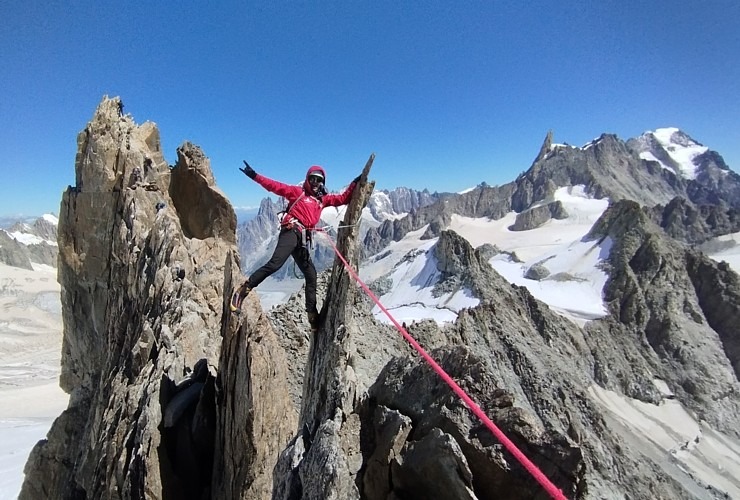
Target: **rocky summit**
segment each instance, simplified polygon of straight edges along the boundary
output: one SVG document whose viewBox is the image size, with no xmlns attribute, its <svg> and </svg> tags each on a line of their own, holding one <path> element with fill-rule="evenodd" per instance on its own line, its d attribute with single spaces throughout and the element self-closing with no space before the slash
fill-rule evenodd
<svg viewBox="0 0 740 500">
<path fill-rule="evenodd" d="M 214 181 L 206 154 L 192 143 L 180 145 L 175 166 L 165 164 L 156 125 L 121 114 L 119 98 L 104 98 L 77 140 L 76 183 L 63 193 L 58 232 L 64 330 L 61 385 L 71 395 L 70 404 L 30 455 L 20 498 L 107 499 L 494 499 L 548 498 L 548 493 L 577 499 L 618 498 L 651 499 L 727 498 L 740 490 L 732 450 L 724 454 L 729 463 L 717 465 L 696 452 L 706 445 L 740 439 L 740 345 L 736 330 L 740 289 L 737 274 L 688 245 L 734 227 L 733 173 L 708 175 L 713 180 L 725 175 L 715 215 L 711 215 L 701 172 L 687 181 L 611 135 L 583 148 L 554 145 L 549 135 L 530 170 L 501 188 L 482 185 L 470 192 L 415 206 L 409 215 L 361 233 L 358 224 L 373 192 L 371 155 L 334 239 L 340 256 L 319 278 L 320 326 L 312 335 L 303 310 L 303 291 L 266 313 L 255 293 L 248 295 L 240 313 L 233 315 L 225 304 L 241 273 L 234 210 Z M 585 243 L 612 249 L 604 261 L 606 314 L 581 326 L 553 311 L 525 288 L 511 284 L 489 264 L 499 250 L 489 244 L 475 248 L 449 226 L 454 214 L 497 219 L 515 210 L 514 234 L 569 215 L 565 207 L 548 197 L 559 187 L 578 184 L 613 201 L 585 238 Z M 465 289 L 469 300 L 453 322 L 420 321 L 396 327 L 377 321 L 370 296 L 347 268 L 356 269 L 370 241 L 378 249 L 425 225 L 426 250 L 416 249 L 405 256 L 407 263 L 424 254 L 436 297 Z M 689 441 L 668 452 L 606 407 L 611 398 L 630 398 L 651 409 L 681 404 L 700 424 Z M 507 447 L 442 378 L 442 369 L 528 462 Z M 262 204 L 265 217 L 274 216 L 275 206 Z M 711 481 L 701 472 L 718 471 Z"/>
</svg>

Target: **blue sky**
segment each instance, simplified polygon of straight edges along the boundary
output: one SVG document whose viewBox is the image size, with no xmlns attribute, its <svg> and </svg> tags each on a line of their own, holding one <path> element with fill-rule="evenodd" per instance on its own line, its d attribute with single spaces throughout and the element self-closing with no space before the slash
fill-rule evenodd
<svg viewBox="0 0 740 500">
<path fill-rule="evenodd" d="M 377 153 L 372 175 L 378 188 L 408 187 L 435 191 L 459 191 L 484 181 L 492 185 L 507 183 L 530 166 L 548 130 L 553 129 L 555 141 L 581 145 L 607 131 L 626 139 L 659 127 L 676 126 L 723 156 L 730 167 L 740 171 L 740 3 L 735 1 L 603 1 L 599 2 L 459 1 L 207 2 L 203 1 L 95 2 L 30 2 L 0 1 L 0 170 L 0 215 L 58 213 L 63 189 L 73 183 L 77 133 L 86 126 L 103 95 L 120 96 L 137 123 L 152 120 L 159 125 L 166 161 L 175 163 L 177 146 L 187 139 L 201 146 L 210 160 L 218 184 L 236 207 L 255 206 L 267 193 L 237 170 L 245 158 L 260 173 L 290 183 L 299 182 L 310 164 L 322 164 L 328 169 L 328 189 L 338 190 L 359 173 L 371 151 Z"/>
</svg>

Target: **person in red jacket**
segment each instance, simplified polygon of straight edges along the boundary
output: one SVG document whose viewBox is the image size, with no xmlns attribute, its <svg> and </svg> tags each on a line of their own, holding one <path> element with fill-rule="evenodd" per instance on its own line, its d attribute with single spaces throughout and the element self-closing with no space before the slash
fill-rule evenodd
<svg viewBox="0 0 740 500">
<path fill-rule="evenodd" d="M 319 221 L 323 207 L 344 205 L 348 203 L 361 176 L 356 177 L 341 194 L 330 194 L 325 191 L 326 172 L 321 166 L 313 165 L 307 171 L 305 180 L 301 186 L 284 184 L 257 173 L 244 161 L 245 167 L 239 170 L 270 192 L 286 198 L 288 207 L 280 221 L 280 231 L 278 241 L 271 259 L 264 265 L 251 274 L 233 294 L 230 305 L 232 311 L 238 311 L 244 298 L 250 291 L 283 266 L 288 257 L 292 255 L 295 261 L 305 278 L 305 296 L 307 316 L 312 329 L 318 328 L 318 313 L 316 305 L 316 293 L 317 273 L 306 244 L 306 239 Z"/>
</svg>

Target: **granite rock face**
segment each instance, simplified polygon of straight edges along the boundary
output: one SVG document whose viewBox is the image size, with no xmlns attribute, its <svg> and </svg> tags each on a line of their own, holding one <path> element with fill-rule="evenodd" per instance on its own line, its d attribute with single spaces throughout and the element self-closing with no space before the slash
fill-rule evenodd
<svg viewBox="0 0 740 500">
<path fill-rule="evenodd" d="M 697 205 L 684 198 L 676 197 L 666 205 L 658 205 L 647 211 L 648 216 L 655 222 L 662 227 L 667 234 L 677 240 L 693 245 L 700 245 L 715 237 L 740 231 L 740 213 L 737 209 L 722 203 L 715 205 Z"/>
<path fill-rule="evenodd" d="M 667 237 L 645 214 L 635 202 L 624 200 L 609 208 L 591 231 L 592 238 L 610 237 L 614 243 L 609 258 L 609 279 L 603 293 L 612 315 L 589 323 L 589 337 L 604 341 L 604 348 L 594 352 L 598 357 L 597 383 L 607 388 L 618 388 L 620 392 L 647 402 L 658 402 L 662 398 L 650 380 L 657 377 L 666 382 L 675 397 L 713 427 L 734 436 L 739 436 L 740 403 L 737 370 L 738 336 L 727 326 L 737 317 L 740 288 L 736 274 L 729 270 L 726 264 L 717 264 L 698 252 Z M 606 349 L 607 343 L 620 343 L 621 348 Z"/>
<path fill-rule="evenodd" d="M 540 206 L 534 207 L 517 214 L 515 222 L 509 229 L 513 231 L 524 231 L 533 229 L 542 225 L 546 222 L 552 219 L 564 219 L 568 217 L 567 212 L 560 201 L 556 201 Z"/>
<path fill-rule="evenodd" d="M 436 193 L 431 194 L 426 190 L 418 191 L 407 188 L 397 188 L 386 192 L 390 200 L 394 212 L 398 214 L 411 212 L 428 205 L 434 202 L 440 196 Z"/>
<path fill-rule="evenodd" d="M 30 261 L 54 267 L 57 267 L 58 257 L 58 247 L 44 242 L 39 243 L 27 245 L 27 249 L 30 256 Z"/>
<path fill-rule="evenodd" d="M 264 465 L 264 453 L 283 445 L 278 429 L 274 440 L 265 436 L 263 417 L 290 425 L 290 407 L 280 405 L 285 399 L 261 399 L 274 410 L 275 418 L 264 407 L 258 416 L 245 409 L 234 417 L 235 401 L 249 406 L 250 398 L 225 392 L 246 377 L 265 375 L 263 382 L 280 393 L 281 352 L 265 354 L 275 337 L 268 325 L 253 336 L 254 323 L 237 324 L 224 317 L 224 308 L 239 273 L 235 234 L 236 218 L 230 203 L 215 185 L 207 157 L 197 147 L 185 142 L 178 150 L 178 164 L 169 168 L 161 154 L 158 130 L 153 123 L 135 124 L 130 116 L 121 116 L 118 98 L 104 98 L 86 129 L 79 134 L 75 186 L 70 186 L 63 195 L 59 228 L 59 268 L 64 326 L 61 385 L 71 395 L 68 409 L 57 419 L 47 437 L 35 447 L 28 460 L 21 498 L 204 498 L 224 489 L 270 491 L 272 467 Z M 215 468 L 215 450 L 223 451 L 225 445 L 257 443 L 250 450 L 250 473 L 242 476 L 231 468 Z M 250 363 L 250 356 L 236 355 L 237 366 L 227 354 L 238 347 L 269 361 L 268 366 L 254 362 L 245 374 L 242 363 Z M 236 417 L 239 429 L 230 427 Z"/>
<path fill-rule="evenodd" d="M 237 237 L 240 255 L 242 255 L 242 266 L 247 274 L 252 272 L 265 263 L 271 254 L 266 253 L 273 250 L 277 241 L 279 222 L 278 214 L 283 208 L 280 204 L 275 202 L 270 198 L 265 198 L 261 201 L 257 215 L 252 219 L 241 225 L 237 228 Z"/>
</svg>

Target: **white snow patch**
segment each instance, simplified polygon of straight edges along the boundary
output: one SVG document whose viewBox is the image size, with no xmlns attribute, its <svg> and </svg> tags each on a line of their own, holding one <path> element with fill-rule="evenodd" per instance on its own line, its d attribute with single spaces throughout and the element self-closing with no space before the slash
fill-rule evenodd
<svg viewBox="0 0 740 500">
<path fill-rule="evenodd" d="M 510 282 L 527 287 L 534 296 L 547 303 L 556 311 L 579 324 L 608 314 L 601 294 L 608 275 L 601 269 L 601 262 L 607 258 L 611 247 L 611 240 L 607 239 L 601 242 L 582 240 L 608 205 L 608 200 L 596 200 L 586 195 L 584 185 L 558 189 L 550 201 L 560 201 L 569 215 L 567 219 L 550 221 L 535 229 L 527 231 L 512 231 L 508 228 L 514 224 L 517 214 L 513 212 L 498 220 L 452 216 L 449 228 L 468 240 L 473 247 L 488 243 L 506 252 L 514 252 L 524 263 L 516 263 L 505 253 L 492 258 L 490 264 Z M 426 230 L 426 226 L 406 235 L 401 241 L 392 243 L 377 255 L 363 263 L 360 273 L 362 279 L 369 283 L 383 276 L 391 275 L 393 290 L 381 297 L 381 304 L 404 317 L 398 321 L 431 318 L 441 322 L 452 321 L 460 309 L 477 305 L 478 301 L 467 291 L 461 291 L 438 298 L 431 297 L 431 288 L 439 277 L 434 259 L 428 252 L 437 240 L 422 241 L 421 237 Z M 561 273 L 556 278 L 537 281 L 523 278 L 530 266 L 541 261 L 553 276 Z M 395 267 L 410 252 L 419 252 L 416 257 Z M 379 318 L 382 313 L 377 307 L 374 311 Z"/>
<path fill-rule="evenodd" d="M 396 263 L 400 262 L 407 253 L 418 248 L 423 244 L 429 243 L 429 241 L 422 241 L 421 237 L 427 229 L 427 225 L 418 230 L 407 233 L 404 238 L 397 242 L 393 242 L 379 253 L 363 263 L 359 271 L 361 279 L 367 283 L 369 283 L 391 272 Z"/>
<path fill-rule="evenodd" d="M 490 263 L 507 281 L 525 287 L 537 298 L 548 304 L 557 312 L 580 324 L 607 314 L 601 293 L 608 277 L 599 264 L 607 258 L 611 247 L 611 240 L 607 239 L 600 243 L 582 240 L 608 206 L 608 200 L 593 199 L 585 193 L 584 186 L 558 188 L 551 200 L 545 200 L 541 204 L 559 200 L 569 215 L 565 220 L 551 220 L 539 227 L 528 231 L 512 231 L 508 228 L 515 223 L 516 213 L 512 212 L 499 220 L 477 219 L 453 215 L 449 228 L 466 238 L 475 248 L 487 242 L 506 252 L 514 252 L 523 263 L 515 263 L 507 254 L 501 254 L 491 259 Z M 560 272 L 572 276 L 571 280 L 563 281 L 550 278 L 542 281 L 529 280 L 524 277 L 529 267 L 541 261 L 553 276 Z"/>
<path fill-rule="evenodd" d="M 674 134 L 679 133 L 680 129 L 673 127 L 656 129 L 652 134 L 658 142 L 678 165 L 680 172 L 676 172 L 688 179 L 694 179 L 697 174 L 697 166 L 693 163 L 694 158 L 706 152 L 708 148 L 700 145 L 690 139 L 687 144 L 679 144 L 674 141 Z M 664 164 L 663 168 L 668 168 Z"/>
<path fill-rule="evenodd" d="M 321 221 L 330 226 L 335 230 L 337 230 L 343 219 L 346 211 L 346 206 L 339 207 L 325 207 L 321 214 Z"/>
<path fill-rule="evenodd" d="M 675 174 L 674 170 L 669 167 L 663 163 L 656 157 L 651 152 L 647 151 L 639 154 L 639 157 L 644 160 L 649 161 L 656 162 L 660 165 L 662 169 L 667 170 Z"/>
<path fill-rule="evenodd" d="M 45 240 L 35 235 L 30 234 L 21 232 L 13 232 L 9 233 L 11 237 L 20 243 L 25 245 L 38 244 L 42 243 Z"/>
<path fill-rule="evenodd" d="M 29 419 L 25 418 L 19 419 L 11 419 L 1 418 L 0 423 L 0 434 L 2 438 L 0 446 L 0 498 L 5 499 L 18 498 L 24 477 L 24 467 L 32 448 L 39 440 L 44 439 L 53 422 L 53 418 Z"/>
<path fill-rule="evenodd" d="M 546 303 L 557 312 L 579 323 L 608 315 L 608 311 L 603 301 L 602 290 L 608 278 L 607 274 L 599 268 L 599 264 L 608 257 L 612 242 L 608 237 L 600 244 L 593 241 L 577 241 L 552 250 L 545 259 L 533 259 L 524 263 L 517 263 L 498 255 L 488 262 L 511 283 L 525 287 L 538 299 Z M 524 276 L 530 266 L 542 261 L 544 266 L 551 272 L 549 277 L 540 281 L 528 279 Z"/>
<path fill-rule="evenodd" d="M 51 214 L 45 214 L 41 217 L 45 220 L 53 224 L 58 226 L 59 221 L 57 217 L 55 215 Z"/>
<path fill-rule="evenodd" d="M 601 137 L 596 137 L 598 138 L 595 138 L 591 141 L 587 143 L 581 147 L 582 150 L 586 150 L 596 145 L 601 141 Z"/>
<path fill-rule="evenodd" d="M 45 264 L 31 262 L 34 271 L 37 271 L 50 274 L 56 277 L 57 273 L 57 269 L 55 267 Z"/>
<path fill-rule="evenodd" d="M 283 304 L 289 299 L 291 295 L 298 292 L 304 284 L 304 279 L 296 279 L 276 280 L 272 277 L 269 277 L 261 283 L 259 287 L 255 288 L 263 310 L 269 310 L 278 305 Z"/>
<path fill-rule="evenodd" d="M 655 379 L 654 378 L 653 383 L 658 390 L 665 396 L 674 396 L 673 392 L 671 391 L 666 382 L 660 379 Z"/>
<path fill-rule="evenodd" d="M 392 281 L 391 291 L 379 297 L 380 302 L 393 316 L 398 322 L 412 322 L 426 318 L 433 319 L 439 323 L 452 322 L 457 318 L 457 312 L 464 308 L 478 306 L 479 300 L 473 297 L 467 289 L 461 289 L 435 297 L 432 293 L 433 287 L 439 280 L 442 274 L 437 270 L 436 259 L 432 254 L 431 250 L 438 240 L 434 239 L 425 242 L 415 249 L 416 255 L 397 264 L 389 277 Z M 392 323 L 381 309 L 376 305 L 372 311 L 377 320 L 387 323 Z"/>
<path fill-rule="evenodd" d="M 399 213 L 395 212 L 390 196 L 381 190 L 372 194 L 366 206 L 362 212 L 362 220 L 371 222 L 374 227 L 386 220 L 396 220 L 404 217 L 408 214 L 404 212 Z"/>
</svg>

